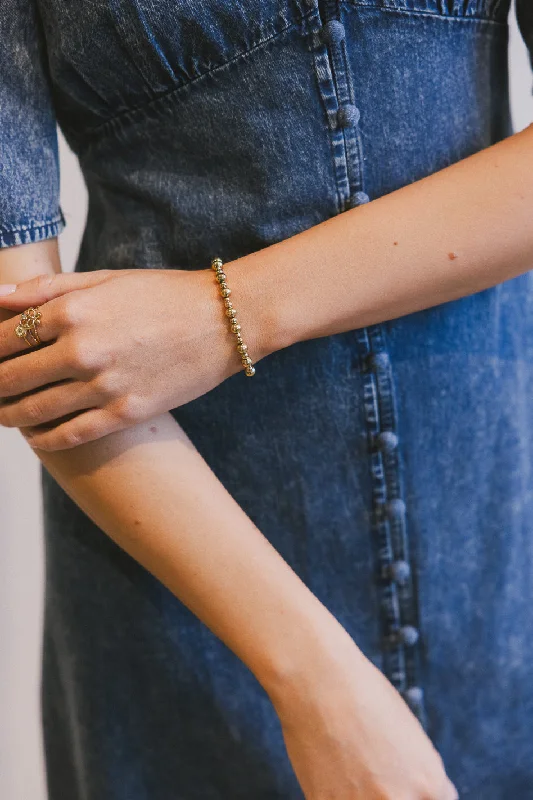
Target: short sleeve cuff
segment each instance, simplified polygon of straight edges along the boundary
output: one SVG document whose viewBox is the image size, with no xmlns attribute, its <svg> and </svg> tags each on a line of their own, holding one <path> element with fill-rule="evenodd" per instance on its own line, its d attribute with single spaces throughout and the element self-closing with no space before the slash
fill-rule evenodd
<svg viewBox="0 0 533 800">
<path fill-rule="evenodd" d="M 8 227 L 0 225 L 0 248 L 5 248 L 19 245 L 32 243 L 56 237 L 62 232 L 66 225 L 66 221 L 60 208 L 58 214 L 53 217 L 40 220 L 30 220 L 26 223 L 11 227 Z"/>
</svg>

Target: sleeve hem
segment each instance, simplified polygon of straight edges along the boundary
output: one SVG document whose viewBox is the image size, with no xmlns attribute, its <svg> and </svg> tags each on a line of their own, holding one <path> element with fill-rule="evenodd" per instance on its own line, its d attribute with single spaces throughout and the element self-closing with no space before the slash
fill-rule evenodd
<svg viewBox="0 0 533 800">
<path fill-rule="evenodd" d="M 57 216 L 44 220 L 32 222 L 11 228 L 4 227 L 0 225 L 0 248 L 5 248 L 18 245 L 33 243 L 58 236 L 66 226 L 66 222 L 61 208 Z"/>
</svg>

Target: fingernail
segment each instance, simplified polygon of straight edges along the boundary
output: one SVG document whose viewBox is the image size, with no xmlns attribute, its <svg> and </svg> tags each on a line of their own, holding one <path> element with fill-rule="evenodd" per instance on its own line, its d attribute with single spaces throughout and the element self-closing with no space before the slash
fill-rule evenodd
<svg viewBox="0 0 533 800">
<path fill-rule="evenodd" d="M 16 290 L 17 286 L 16 284 L 2 284 L 4 285 L 0 285 L 0 296 L 3 296 L 8 295 L 12 293 Z"/>
</svg>

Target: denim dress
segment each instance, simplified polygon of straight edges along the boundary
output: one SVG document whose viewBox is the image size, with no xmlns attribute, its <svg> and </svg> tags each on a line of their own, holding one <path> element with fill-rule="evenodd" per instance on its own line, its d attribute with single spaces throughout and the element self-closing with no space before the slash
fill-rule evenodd
<svg viewBox="0 0 533 800">
<path fill-rule="evenodd" d="M 508 0 L 143 0 L 3 0 L 0 9 L 0 245 L 8 247 L 58 236 L 66 223 L 59 203 L 56 121 L 79 160 L 89 195 L 89 211 L 75 270 L 107 268 L 206 268 L 214 255 L 233 261 L 441 169 L 511 134 L 507 74 Z M 533 788 L 533 272 L 486 290 L 387 322 L 295 344 L 262 360 L 252 381 L 241 372 L 172 413 L 240 506 L 403 696 L 434 741 L 463 800 L 527 800 Z M 46 547 L 46 594 L 43 647 L 42 712 L 50 800 L 296 800 L 303 797 L 287 757 L 278 720 L 263 689 L 243 664 L 160 583 L 97 528 L 42 469 Z M 533 8 L 528 0 L 518 0 L 523 37 L 533 50 Z"/>
</svg>

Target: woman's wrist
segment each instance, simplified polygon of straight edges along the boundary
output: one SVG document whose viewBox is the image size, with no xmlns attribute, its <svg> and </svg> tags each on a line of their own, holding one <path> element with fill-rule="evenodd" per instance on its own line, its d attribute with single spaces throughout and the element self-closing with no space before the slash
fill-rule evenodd
<svg viewBox="0 0 533 800">
<path fill-rule="evenodd" d="M 275 284 L 270 278 L 270 264 L 273 255 L 271 246 L 226 263 L 224 267 L 228 277 L 228 284 L 232 292 L 231 299 L 237 311 L 242 330 L 242 335 L 254 363 L 269 355 L 290 345 L 296 341 L 289 330 L 282 312 L 283 287 Z"/>
<path fill-rule="evenodd" d="M 226 370 L 225 377 L 228 378 L 245 368 L 238 347 L 240 341 L 247 346 L 247 354 L 254 365 L 263 358 L 274 351 L 270 310 L 267 300 L 267 293 L 256 287 L 255 276 L 251 276 L 247 268 L 246 257 L 232 262 L 223 262 L 223 270 L 226 276 L 224 282 L 230 290 L 230 294 L 227 298 L 222 296 L 216 274 L 212 268 L 197 270 L 187 274 L 199 281 L 202 300 L 198 306 L 198 312 L 206 342 L 217 349 L 220 360 Z M 241 326 L 238 335 L 232 331 L 231 321 L 227 315 L 226 299 L 230 302 L 236 313 L 235 321 Z"/>
<path fill-rule="evenodd" d="M 304 340 L 328 336 L 393 319 L 479 292 L 530 270 L 533 246 L 528 214 L 533 200 L 533 186 L 528 169 L 533 163 L 533 125 L 525 130 L 426 177 L 402 187 L 368 203 L 336 215 L 227 265 L 236 287 L 235 298 L 243 295 L 243 313 L 249 317 L 243 324 L 252 331 L 258 352 L 267 354 Z M 505 209 L 499 198 L 505 197 Z"/>
<path fill-rule="evenodd" d="M 346 631 L 329 611 L 313 597 L 313 606 L 308 605 L 303 617 L 297 619 L 287 608 L 287 618 L 283 620 L 289 634 L 283 641 L 281 636 L 272 644 L 264 664 L 258 669 L 253 669 L 254 673 L 278 711 L 292 707 L 292 703 L 319 697 L 333 676 L 343 670 L 348 660 L 354 669 L 358 669 L 358 665 L 362 666 L 366 659 Z"/>
</svg>

